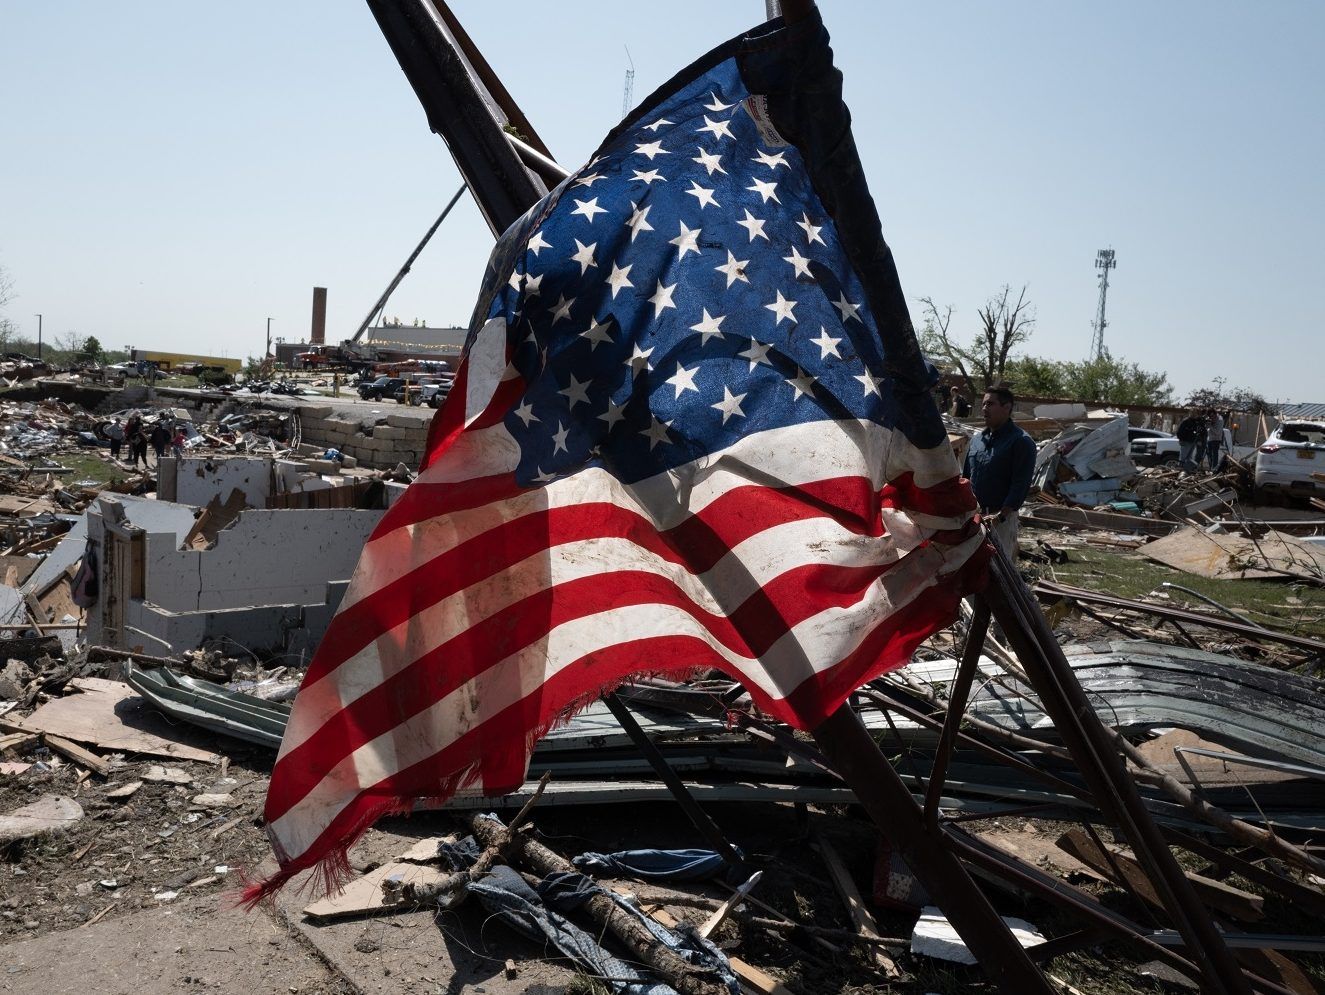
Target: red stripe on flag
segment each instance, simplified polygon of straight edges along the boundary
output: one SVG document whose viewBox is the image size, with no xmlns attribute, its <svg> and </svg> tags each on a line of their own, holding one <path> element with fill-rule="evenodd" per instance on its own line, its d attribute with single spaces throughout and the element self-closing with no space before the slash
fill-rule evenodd
<svg viewBox="0 0 1325 995">
<path fill-rule="evenodd" d="M 573 542 L 598 538 L 624 537 L 670 562 L 687 565 L 693 574 L 707 572 L 737 544 L 771 527 L 814 517 L 830 517 L 853 534 L 868 534 L 866 525 L 877 517 L 871 508 L 875 498 L 867 479 L 853 476 L 774 490 L 755 485 L 736 487 L 678 526 L 661 533 L 642 515 L 609 503 L 590 503 L 534 512 L 493 528 L 437 554 L 412 571 L 338 612 L 305 677 L 304 687 L 322 679 L 377 638 L 437 602 L 543 550 Z M 436 484 L 438 502 L 456 504 L 453 492 L 466 489 Z"/>
<path fill-rule="evenodd" d="M 859 602 L 890 565 L 854 568 L 810 564 L 781 574 L 724 617 L 697 605 L 683 589 L 666 577 L 643 571 L 617 571 L 569 581 L 539 592 L 477 623 L 434 648 L 325 719 L 322 727 L 282 758 L 282 803 L 267 810 L 268 821 L 278 818 L 317 785 L 324 773 L 356 750 L 428 708 L 498 663 L 541 639 L 556 627 L 583 617 L 635 605 L 662 605 L 678 608 L 690 615 L 723 647 L 743 657 L 757 659 L 793 626 L 832 607 L 849 607 Z M 635 670 L 652 670 L 652 663 L 636 659 Z M 379 652 L 404 652 L 404 648 L 380 645 Z"/>
</svg>

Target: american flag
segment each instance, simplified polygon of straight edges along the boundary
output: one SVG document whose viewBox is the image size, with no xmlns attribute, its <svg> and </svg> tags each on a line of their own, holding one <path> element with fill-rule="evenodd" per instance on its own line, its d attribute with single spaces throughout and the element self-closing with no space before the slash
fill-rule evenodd
<svg viewBox="0 0 1325 995">
<path fill-rule="evenodd" d="M 949 621 L 983 565 L 974 501 L 959 473 L 928 390 L 901 390 L 883 342 L 915 343 L 911 326 L 880 328 L 838 225 L 818 196 L 800 149 L 781 139 L 745 83 L 731 42 L 675 79 L 614 131 L 592 158 L 499 240 L 453 390 L 436 419 L 420 476 L 375 530 L 296 700 L 267 796 L 265 817 L 281 871 L 267 888 L 316 863 L 333 881 L 349 844 L 376 819 L 478 782 L 489 795 L 521 785 L 532 746 L 544 732 L 603 691 L 640 672 L 686 674 L 714 667 L 746 685 L 759 708 L 801 729 L 816 727 L 861 683 L 906 661 L 918 642 Z"/>
</svg>

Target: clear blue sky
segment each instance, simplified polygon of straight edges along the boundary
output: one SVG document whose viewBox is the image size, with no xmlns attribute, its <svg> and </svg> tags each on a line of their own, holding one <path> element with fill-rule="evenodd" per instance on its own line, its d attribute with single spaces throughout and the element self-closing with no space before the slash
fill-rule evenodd
<svg viewBox="0 0 1325 995">
<path fill-rule="evenodd" d="M 956 307 L 955 326 L 974 331 L 975 309 L 1003 283 L 1027 284 L 1039 316 L 1030 351 L 1067 360 L 1085 356 L 1097 298 L 1094 253 L 1115 247 L 1107 342 L 1114 354 L 1166 372 L 1182 392 L 1222 377 L 1280 400 L 1325 400 L 1319 295 L 1325 213 L 1324 5 L 1315 0 L 1083 3 L 1037 2 L 911 4 L 822 0 L 868 175 L 910 299 L 927 295 Z M 46 334 L 95 334 L 105 345 L 258 355 L 269 315 L 275 336 L 306 337 L 313 285 L 329 287 L 329 339 L 349 335 L 460 181 L 443 141 L 429 133 L 420 106 L 362 2 L 101 3 L 0 0 L 0 259 L 19 293 L 7 313 L 26 332 L 43 312 Z M 579 166 L 620 116 L 627 44 L 634 59 L 637 100 L 704 51 L 762 20 L 763 0 L 532 3 L 453 0 L 453 8 L 563 165 Z M 441 324 L 467 322 L 492 240 L 471 201 L 462 202 L 392 300 L 387 314 Z"/>
</svg>

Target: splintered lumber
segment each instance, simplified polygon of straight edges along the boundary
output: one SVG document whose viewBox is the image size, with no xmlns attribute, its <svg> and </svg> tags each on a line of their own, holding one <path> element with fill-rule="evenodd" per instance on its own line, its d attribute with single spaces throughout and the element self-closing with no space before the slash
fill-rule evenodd
<svg viewBox="0 0 1325 995">
<path fill-rule="evenodd" d="M 42 737 L 44 744 L 57 751 L 76 763 L 103 777 L 107 776 L 111 769 L 111 764 L 98 756 L 70 741 L 55 735 L 44 733 Z"/>
<path fill-rule="evenodd" d="M 770 974 L 738 958 L 729 956 L 728 960 L 733 971 L 740 979 L 743 985 L 762 995 L 795 995 L 790 990 Z M 674 929 L 681 924 L 663 906 L 655 904 L 641 904 L 641 910 L 667 929 Z"/>
<path fill-rule="evenodd" d="M 1156 907 L 1163 908 L 1163 904 L 1145 872 L 1134 858 L 1115 847 L 1102 846 L 1078 829 L 1070 829 L 1058 839 L 1058 846 L 1068 853 L 1107 877 L 1121 879 L 1130 889 Z M 1221 882 L 1190 872 L 1185 872 L 1200 897 L 1207 905 L 1244 921 L 1255 921 L 1264 917 L 1264 900 L 1261 896 L 1246 892 Z"/>
<path fill-rule="evenodd" d="M 830 842 L 820 834 L 816 834 L 815 842 L 834 885 L 847 908 L 858 933 L 870 938 L 879 938 L 880 934 L 873 915 L 866 906 L 842 859 Z M 888 977 L 901 976 L 895 962 L 882 950 L 875 946 L 869 953 L 874 963 Z"/>
<path fill-rule="evenodd" d="M 599 891 L 588 899 L 583 908 L 596 924 L 611 933 L 645 964 L 664 978 L 683 995 L 727 995 L 727 988 L 715 977 L 690 965 L 677 953 L 656 939 L 638 920 L 623 912 L 609 895 Z M 469 820 L 469 827 L 477 842 L 486 850 L 509 854 L 512 859 L 541 877 L 557 873 L 578 873 L 572 863 L 523 833 L 512 833 L 498 820 L 474 814 Z"/>
</svg>

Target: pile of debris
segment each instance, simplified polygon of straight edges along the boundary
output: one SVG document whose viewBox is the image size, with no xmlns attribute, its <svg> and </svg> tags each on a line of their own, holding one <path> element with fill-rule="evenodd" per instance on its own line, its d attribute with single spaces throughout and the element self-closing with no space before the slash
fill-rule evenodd
<svg viewBox="0 0 1325 995">
<path fill-rule="evenodd" d="M 1126 415 L 1108 418 L 1102 425 L 1082 425 L 1069 428 L 1040 446 L 1032 480 L 1043 498 L 1052 502 L 1089 507 L 1120 506 L 1126 510 L 1139 510 L 1131 494 L 1123 495 L 1123 488 L 1137 473 L 1137 467 L 1130 457 Z"/>
</svg>

